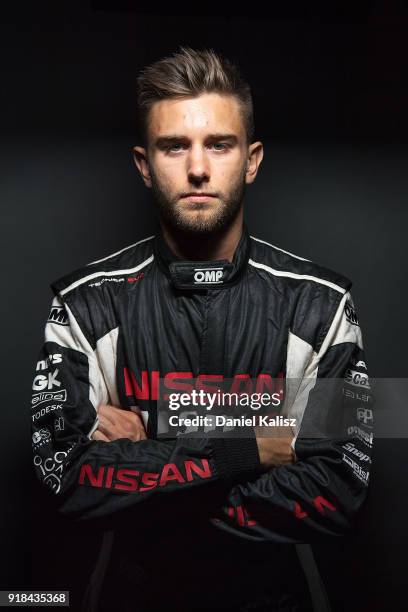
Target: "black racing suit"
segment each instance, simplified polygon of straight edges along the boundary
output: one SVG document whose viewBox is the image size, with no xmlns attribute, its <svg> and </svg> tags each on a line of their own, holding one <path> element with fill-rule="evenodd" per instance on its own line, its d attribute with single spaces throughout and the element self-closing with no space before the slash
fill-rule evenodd
<svg viewBox="0 0 408 612">
<path fill-rule="evenodd" d="M 82 267 L 51 284 L 54 296 L 33 383 L 32 416 L 34 463 L 37 477 L 54 492 L 61 515 L 91 524 L 101 522 L 105 530 L 100 559 L 94 571 L 86 597 L 86 609 L 161 610 L 309 610 L 309 587 L 316 605 L 316 575 L 298 562 L 314 538 L 347 534 L 366 497 L 372 446 L 372 411 L 361 395 L 368 380 L 360 329 L 350 293 L 351 282 L 346 277 L 249 235 L 246 223 L 232 261 L 182 261 L 171 252 L 159 227 L 157 233 L 112 255 Z M 303 436 L 300 424 L 294 432 L 295 463 L 267 470 L 261 467 L 253 428 L 241 438 L 196 436 L 159 439 L 157 435 L 157 384 L 160 377 L 176 389 L 178 378 L 210 380 L 267 377 L 301 381 L 289 395 L 284 410 L 301 424 L 320 412 L 318 380 L 333 378 L 344 380 L 340 399 L 334 395 L 325 418 L 328 424 L 342 420 L 337 418 L 348 401 L 357 419 L 329 436 Z M 126 409 L 139 405 L 149 439 L 135 442 L 125 438 L 109 442 L 90 439 L 98 424 L 98 405 L 108 403 Z"/>
</svg>

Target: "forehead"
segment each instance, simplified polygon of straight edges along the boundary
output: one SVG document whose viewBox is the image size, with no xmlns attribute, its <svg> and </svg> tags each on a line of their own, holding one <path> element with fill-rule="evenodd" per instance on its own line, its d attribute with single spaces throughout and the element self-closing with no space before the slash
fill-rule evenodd
<svg viewBox="0 0 408 612">
<path fill-rule="evenodd" d="M 150 136 L 154 138 L 164 135 L 174 133 L 187 135 L 199 132 L 203 135 L 207 132 L 231 132 L 239 136 L 244 133 L 243 120 L 238 100 L 233 95 L 223 95 L 215 93 L 207 93 L 196 97 L 180 99 L 165 99 L 154 103 L 149 114 L 149 128 Z"/>
</svg>

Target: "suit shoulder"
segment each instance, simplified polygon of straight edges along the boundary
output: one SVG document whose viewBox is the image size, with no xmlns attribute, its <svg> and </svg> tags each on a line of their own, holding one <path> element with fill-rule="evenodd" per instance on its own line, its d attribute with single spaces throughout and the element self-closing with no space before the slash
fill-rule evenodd
<svg viewBox="0 0 408 612">
<path fill-rule="evenodd" d="M 148 265 L 153 259 L 153 240 L 155 236 L 151 235 L 100 259 L 93 261 L 70 272 L 53 281 L 50 285 L 55 294 L 64 297 L 68 295 L 72 296 L 76 289 L 92 285 L 99 286 L 104 282 L 117 282 L 117 276 L 135 273 Z"/>
<path fill-rule="evenodd" d="M 337 271 L 285 250 L 267 241 L 251 235 L 251 253 L 249 263 L 253 266 L 265 270 L 278 279 L 302 283 L 309 283 L 327 287 L 332 290 L 343 294 L 351 288 L 352 282 L 349 278 Z"/>
</svg>

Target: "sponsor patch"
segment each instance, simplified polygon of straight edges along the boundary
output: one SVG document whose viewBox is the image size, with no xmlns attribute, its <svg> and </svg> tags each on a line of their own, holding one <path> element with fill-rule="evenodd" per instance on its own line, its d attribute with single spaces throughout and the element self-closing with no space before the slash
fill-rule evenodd
<svg viewBox="0 0 408 612">
<path fill-rule="evenodd" d="M 217 268 L 198 268 L 194 269 L 194 284 L 200 284 L 204 283 L 207 284 L 218 284 L 223 283 L 224 272 L 222 267 Z"/>
<path fill-rule="evenodd" d="M 60 325 L 68 326 L 69 324 L 68 315 L 64 307 L 54 306 L 51 309 L 47 322 Z"/>
<path fill-rule="evenodd" d="M 355 325 L 359 326 L 359 322 L 353 305 L 349 300 L 347 300 L 345 306 L 345 313 L 347 321 L 352 324 Z"/>
<path fill-rule="evenodd" d="M 124 282 L 125 279 L 122 277 L 123 278 L 106 277 L 96 282 L 88 284 L 89 287 L 98 287 L 107 282 L 119 283 Z"/>
<path fill-rule="evenodd" d="M 46 402 L 65 402 L 67 398 L 67 394 L 65 389 L 57 391 L 46 391 L 38 393 L 33 394 L 31 399 L 32 407 L 35 408 L 40 404 Z"/>
</svg>

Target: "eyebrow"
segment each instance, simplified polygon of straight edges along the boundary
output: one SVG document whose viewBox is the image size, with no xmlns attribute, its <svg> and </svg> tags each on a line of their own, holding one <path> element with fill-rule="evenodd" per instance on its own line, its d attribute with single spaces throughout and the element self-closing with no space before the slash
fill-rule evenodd
<svg viewBox="0 0 408 612">
<path fill-rule="evenodd" d="M 189 140 L 185 135 L 179 134 L 172 134 L 164 136 L 158 137 L 155 142 L 155 145 L 159 147 L 174 141 L 179 140 Z M 236 135 L 232 133 L 212 133 L 207 136 L 205 140 L 229 140 L 235 143 L 239 140 Z"/>
</svg>

